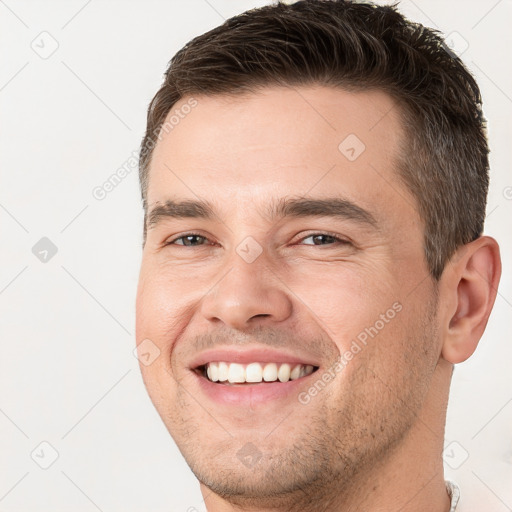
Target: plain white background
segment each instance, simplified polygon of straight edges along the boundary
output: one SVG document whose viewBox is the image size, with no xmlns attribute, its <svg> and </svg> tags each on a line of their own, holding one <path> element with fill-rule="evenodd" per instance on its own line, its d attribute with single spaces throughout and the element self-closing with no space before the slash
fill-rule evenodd
<svg viewBox="0 0 512 512">
<path fill-rule="evenodd" d="M 198 485 L 147 397 L 134 354 L 135 295 L 141 254 L 142 213 L 136 168 L 129 166 L 130 157 L 136 154 L 144 131 L 147 105 L 159 86 L 170 57 L 191 38 L 222 23 L 224 19 L 267 2 L 251 0 L 128 1 L 82 0 L 41 2 L 0 0 L 0 37 L 3 49 L 0 73 L 1 135 L 0 235 L 1 239 L 0 290 L 0 511 L 204 511 Z M 504 270 L 496 304 L 486 332 L 474 356 L 455 370 L 447 421 L 445 458 L 446 476 L 460 484 L 462 511 L 512 511 L 512 404 L 510 322 L 512 312 L 511 257 L 512 177 L 510 170 L 512 75 L 510 68 L 512 5 L 511 0 L 457 1 L 402 0 L 400 8 L 409 18 L 441 30 L 475 75 L 481 87 L 490 134 L 491 180 L 486 231 L 501 243 Z M 101 201 L 92 192 L 126 163 L 130 171 L 122 182 Z"/>
</svg>

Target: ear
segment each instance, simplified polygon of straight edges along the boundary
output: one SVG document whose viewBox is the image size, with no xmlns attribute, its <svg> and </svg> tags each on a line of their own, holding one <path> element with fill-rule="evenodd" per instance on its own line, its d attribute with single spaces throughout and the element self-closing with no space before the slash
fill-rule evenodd
<svg viewBox="0 0 512 512">
<path fill-rule="evenodd" d="M 441 278 L 442 299 L 446 307 L 444 311 L 442 328 L 443 332 L 443 338 L 442 357 L 453 364 L 463 362 L 473 354 L 484 331 L 497 294 L 497 290 L 501 274 L 501 263 L 499 247 L 495 239 L 488 236 L 482 236 L 474 241 L 459 248 L 449 261 Z"/>
</svg>

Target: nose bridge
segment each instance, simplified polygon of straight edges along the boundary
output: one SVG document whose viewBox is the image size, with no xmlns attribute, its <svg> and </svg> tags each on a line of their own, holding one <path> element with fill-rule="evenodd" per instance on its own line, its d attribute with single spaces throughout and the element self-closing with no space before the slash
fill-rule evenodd
<svg viewBox="0 0 512 512">
<path fill-rule="evenodd" d="M 282 321 L 289 317 L 293 308 L 289 297 L 279 280 L 273 275 L 265 252 L 256 240 L 247 237 L 233 251 L 227 260 L 221 278 L 203 299 L 201 308 L 203 316 L 210 321 L 221 321 L 230 327 L 240 329 L 253 325 L 257 318 L 269 317 L 271 321 Z"/>
</svg>

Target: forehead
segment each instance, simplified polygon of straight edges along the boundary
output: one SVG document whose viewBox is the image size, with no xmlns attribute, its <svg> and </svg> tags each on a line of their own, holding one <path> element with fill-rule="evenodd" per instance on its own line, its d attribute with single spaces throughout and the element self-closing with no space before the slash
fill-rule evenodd
<svg viewBox="0 0 512 512">
<path fill-rule="evenodd" d="M 277 197 L 291 194 L 328 196 L 338 189 L 343 196 L 371 207 L 377 200 L 385 210 L 395 208 L 405 201 L 412 207 L 414 200 L 397 179 L 396 162 L 403 134 L 398 104 L 388 95 L 380 91 L 353 92 L 320 86 L 290 88 L 276 87 L 241 96 L 223 95 L 185 97 L 172 108 L 166 119 L 167 126 L 155 148 L 150 169 L 148 192 L 148 205 L 165 200 L 169 193 L 187 198 L 224 198 L 228 205 L 248 205 L 268 194 Z"/>
</svg>

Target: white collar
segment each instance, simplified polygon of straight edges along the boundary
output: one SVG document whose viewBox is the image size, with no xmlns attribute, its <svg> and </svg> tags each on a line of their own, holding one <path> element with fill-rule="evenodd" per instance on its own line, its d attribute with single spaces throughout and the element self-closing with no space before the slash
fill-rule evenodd
<svg viewBox="0 0 512 512">
<path fill-rule="evenodd" d="M 460 492 L 459 488 L 456 483 L 453 482 L 445 479 L 445 483 L 448 494 L 450 496 L 451 500 L 451 507 L 449 512 L 456 512 L 456 508 L 460 497 Z"/>
</svg>

